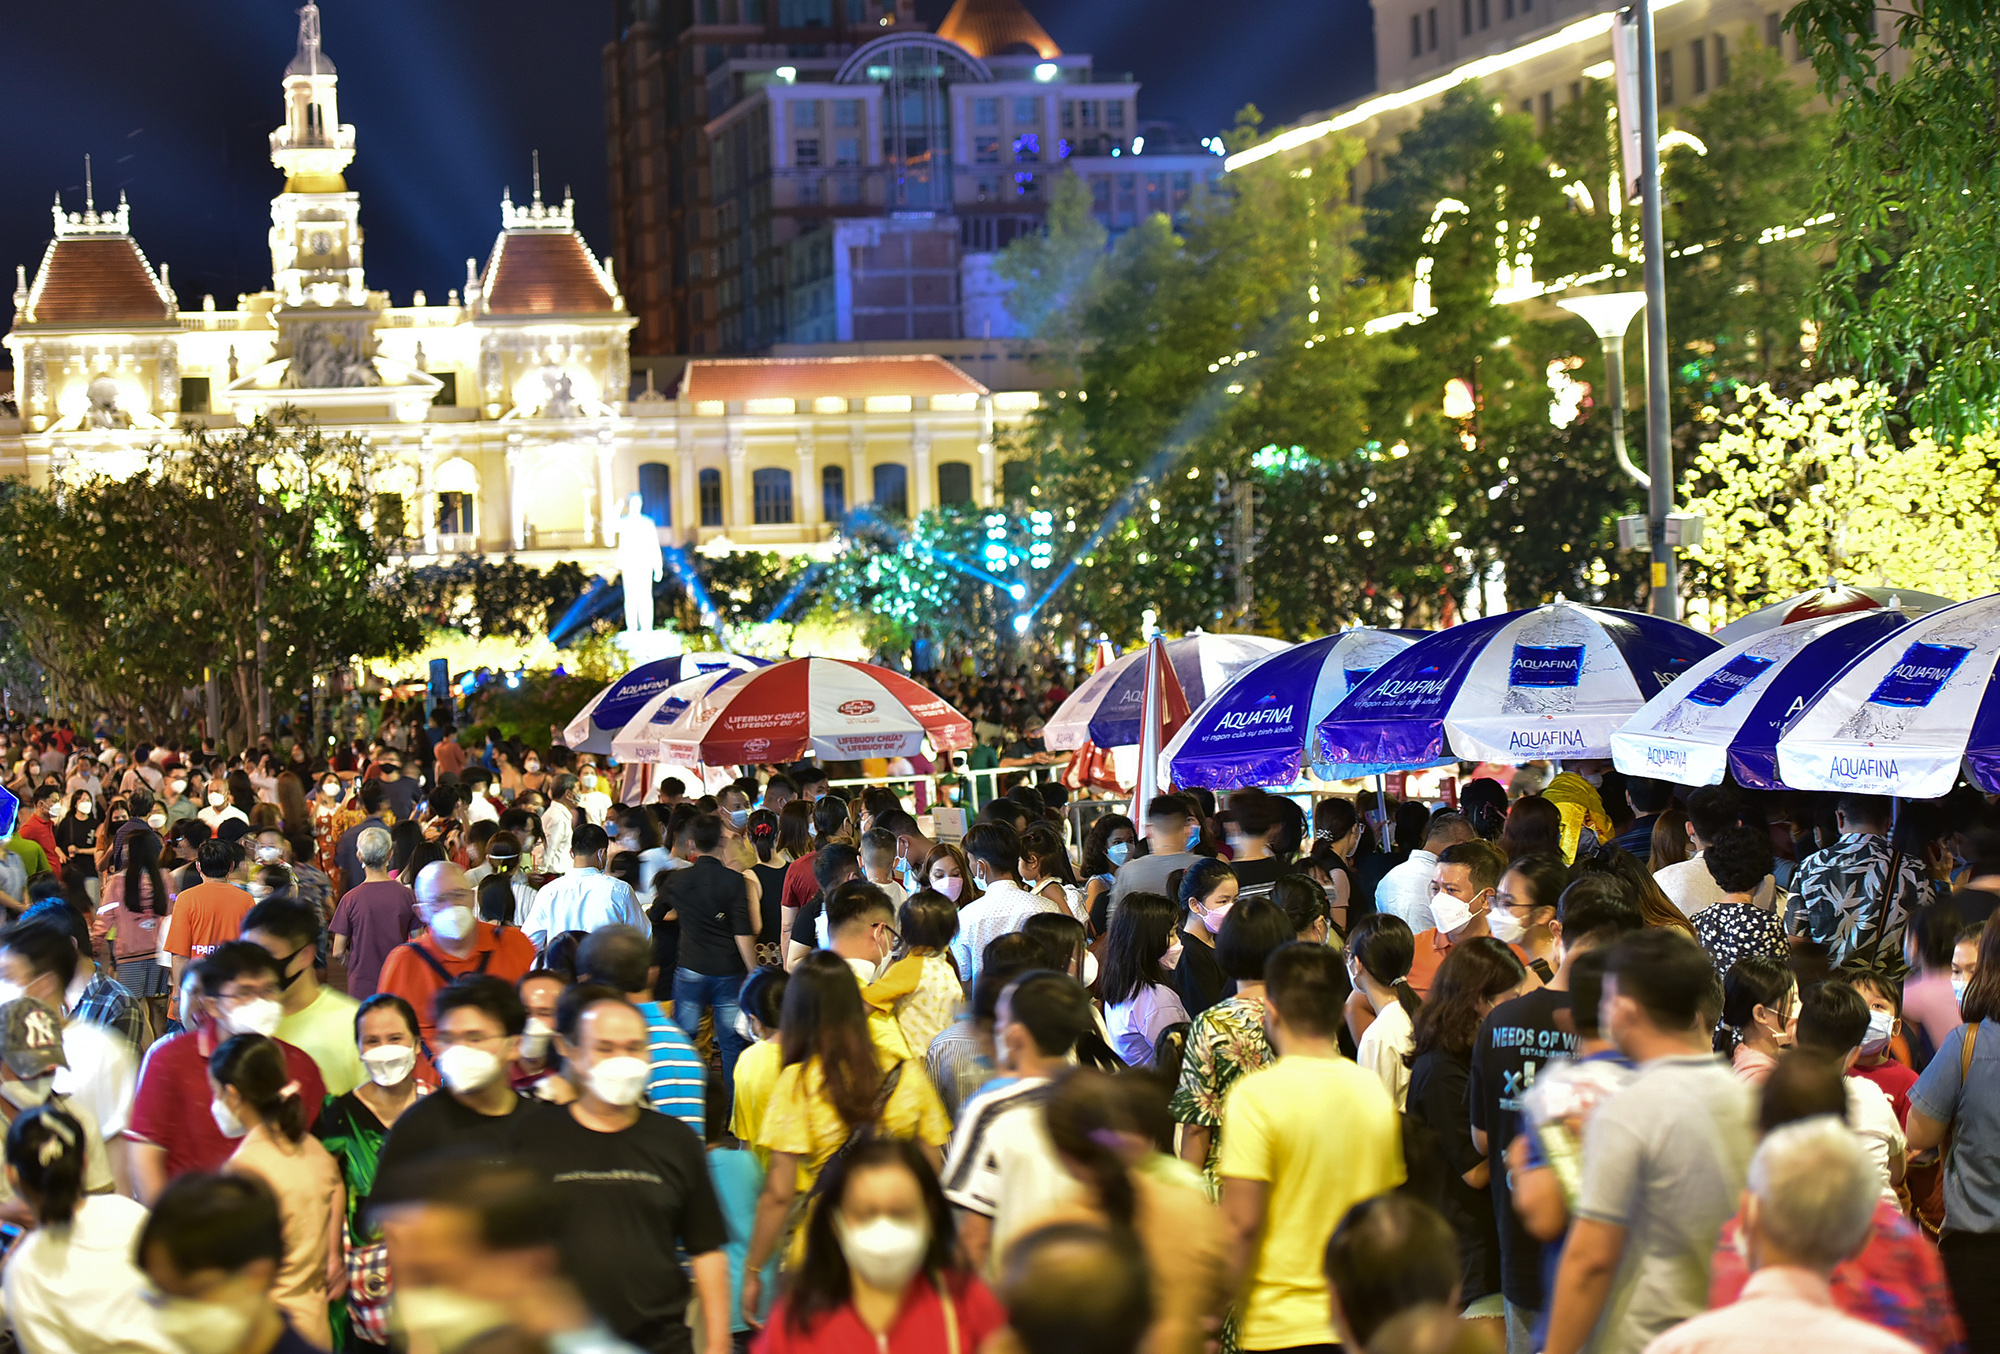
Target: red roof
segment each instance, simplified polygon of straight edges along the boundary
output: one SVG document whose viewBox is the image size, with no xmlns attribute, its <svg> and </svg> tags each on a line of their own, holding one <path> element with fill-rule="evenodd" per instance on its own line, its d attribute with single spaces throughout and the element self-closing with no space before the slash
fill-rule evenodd
<svg viewBox="0 0 2000 1354">
<path fill-rule="evenodd" d="M 502 314 L 568 314 L 614 312 L 616 301 L 587 252 L 581 238 L 570 230 L 522 230 L 504 232 L 498 237 L 483 280 L 485 310 Z"/>
<path fill-rule="evenodd" d="M 135 240 L 121 236 L 75 236 L 54 240 L 46 254 L 30 294 L 30 315 L 16 318 L 37 323 L 75 326 L 109 324 L 159 324 L 172 322 L 174 316 Z"/>
<path fill-rule="evenodd" d="M 938 36 L 956 43 L 978 58 L 1024 53 L 1027 48 L 1044 58 L 1061 56 L 1061 50 L 1046 31 L 1018 0 L 957 0 L 937 30 Z"/>
<path fill-rule="evenodd" d="M 808 400 L 819 397 L 924 396 L 988 393 L 986 388 L 951 363 L 935 355 L 909 356 L 690 360 L 681 379 L 681 397 L 695 401 L 738 401 L 767 398 Z"/>
</svg>

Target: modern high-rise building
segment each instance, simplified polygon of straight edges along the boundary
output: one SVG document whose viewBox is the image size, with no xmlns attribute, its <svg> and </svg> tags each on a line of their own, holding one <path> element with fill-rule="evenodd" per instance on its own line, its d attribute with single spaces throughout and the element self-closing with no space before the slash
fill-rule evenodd
<svg viewBox="0 0 2000 1354">
<path fill-rule="evenodd" d="M 615 259 L 636 318 L 635 351 L 650 353 L 753 353 L 800 345 L 929 343 L 1007 335 L 1011 326 L 992 260 L 1011 239 L 1041 227 L 1055 175 L 1078 173 L 1091 188 L 1099 218 L 1115 233 L 1156 212 L 1180 213 L 1197 188 L 1221 173 L 1220 158 L 1198 148 L 1146 146 L 1132 78 L 1094 71 L 1089 55 L 1065 54 L 1018 0 L 958 0 L 935 34 L 916 26 L 906 0 L 620 0 L 618 38 L 605 50 Z"/>
</svg>

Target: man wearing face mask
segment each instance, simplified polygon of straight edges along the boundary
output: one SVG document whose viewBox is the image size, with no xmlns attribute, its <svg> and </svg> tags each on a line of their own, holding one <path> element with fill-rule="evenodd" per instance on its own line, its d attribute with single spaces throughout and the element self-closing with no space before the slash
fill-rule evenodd
<svg viewBox="0 0 2000 1354">
<path fill-rule="evenodd" d="M 80 1102 L 95 1118 L 111 1151 L 112 1167 L 121 1183 L 129 1177 L 124 1137 L 132 1114 L 137 1068 L 132 1044 L 109 1028 L 84 1019 L 69 1017 L 62 1024 L 63 1067 L 54 1074 L 53 1089 Z M 79 956 L 76 940 L 68 926 L 60 920 L 35 918 L 18 922 L 0 934 L 0 1003 L 30 996 L 59 1012 L 71 1009 L 64 995 L 78 974 Z"/>
<path fill-rule="evenodd" d="M 201 1175 L 182 1177 L 163 1191 L 138 1238 L 137 1260 L 160 1295 L 152 1310 L 165 1347 L 186 1354 L 320 1354 L 316 1347 L 299 1334 L 269 1294 L 285 1255 L 284 1230 L 278 1203 L 265 1185 L 249 1175 Z"/>
<path fill-rule="evenodd" d="M 84 1194 L 113 1193 L 116 1183 L 98 1121 L 86 1103 L 53 1091 L 56 1075 L 67 1068 L 62 1041 L 63 1022 L 59 1011 L 34 998 L 22 997 L 0 1007 L 0 1122 L 10 1126 L 24 1111 L 46 1104 L 60 1107 L 76 1121 L 83 1137 L 83 1170 L 80 1185 Z M 0 1177 L 0 1220 L 24 1227 L 35 1226 L 35 1215 L 4 1179 Z"/>
<path fill-rule="evenodd" d="M 403 775 L 400 756 L 390 752 L 381 759 L 381 776 L 379 782 L 383 788 L 385 803 L 398 822 L 408 821 L 415 817 L 418 805 L 422 798 L 422 786 L 417 777 Z"/>
<path fill-rule="evenodd" d="M 1118 868 L 1111 892 L 1106 926 L 1126 895 L 1133 892 L 1169 893 L 1168 878 L 1177 871 L 1184 871 L 1199 858 L 1192 849 L 1200 838 L 1200 823 L 1190 802 L 1176 793 L 1157 796 L 1147 805 L 1145 827 L 1149 854 L 1129 860 Z"/>
<path fill-rule="evenodd" d="M 1077 1042 L 1095 1027 L 1088 995 L 1074 978 L 1044 970 L 1027 973 L 1004 990 L 997 1005 L 994 1040 L 996 1064 L 1013 1081 L 974 1100 L 954 1129 L 941 1178 L 946 1197 L 955 1206 L 959 1237 L 975 1269 L 994 1275 L 1012 1240 L 1029 1224 L 1075 1199 L 1082 1192 L 1050 1142 L 1043 1109 Z"/>
<path fill-rule="evenodd" d="M 163 785 L 155 807 L 164 814 L 166 821 L 164 827 L 169 828 L 174 824 L 197 816 L 199 806 L 187 796 L 189 781 L 184 774 L 177 772 Z"/>
<path fill-rule="evenodd" d="M 757 853 L 749 841 L 747 828 L 750 800 L 739 786 L 732 784 L 717 793 L 717 812 L 722 821 L 723 833 L 719 854 L 724 864 L 737 871 L 749 871 L 757 862 Z"/>
<path fill-rule="evenodd" d="M 1027 888 L 1019 880 L 1020 837 L 1011 828 L 995 823 L 978 823 L 967 832 L 963 845 L 976 883 L 984 892 L 980 898 L 960 910 L 958 936 L 950 943 L 962 980 L 969 986 L 977 981 L 978 965 L 987 945 L 998 936 L 1020 930 L 1028 917 L 1043 912 L 1066 914 L 1065 906 Z"/>
<path fill-rule="evenodd" d="M 1497 847 L 1487 842 L 1475 840 L 1457 843 L 1441 852 L 1434 868 L 1431 907 L 1435 925 L 1414 935 L 1415 957 L 1406 981 L 1421 996 L 1427 996 L 1439 967 L 1455 945 L 1469 939 L 1493 934 L 1489 924 L 1490 905 L 1507 862 Z M 1526 966 L 1532 958 L 1518 944 L 1509 945 Z"/>
<path fill-rule="evenodd" d="M 590 822 L 576 828 L 566 848 L 570 853 L 568 872 L 540 888 L 520 929 L 536 950 L 545 950 L 550 939 L 569 931 L 592 931 L 603 925 L 617 923 L 648 929 L 645 914 L 628 884 L 603 872 L 610 840 L 603 828 Z M 568 811 L 559 803 L 550 812 Z M 556 844 L 552 838 L 548 848 L 553 850 Z"/>
<path fill-rule="evenodd" d="M 255 903 L 247 891 L 227 881 L 240 861 L 236 844 L 212 839 L 200 845 L 196 857 L 203 882 L 182 891 L 175 899 L 163 948 L 173 956 L 172 975 L 177 990 L 186 964 L 210 955 L 220 945 L 239 936 L 242 919 Z"/>
<path fill-rule="evenodd" d="M 721 1054 L 724 1085 L 733 1085 L 736 1061 L 747 1045 L 739 1029 L 737 994 L 745 975 L 756 966 L 755 943 L 759 921 L 746 877 L 723 862 L 719 855 L 724 825 L 717 815 L 698 815 L 687 824 L 688 842 L 695 855 L 689 868 L 666 875 L 662 890 L 663 905 L 678 921 L 678 942 L 673 979 L 673 1018 L 692 1040 L 704 1010 L 711 1011 Z M 644 934 L 649 928 L 634 926 Z"/>
<path fill-rule="evenodd" d="M 148 1051 L 133 1103 L 127 1135 L 131 1141 L 132 1179 L 140 1202 L 151 1203 L 170 1179 L 192 1172 L 219 1170 L 237 1145 L 221 1134 L 209 1112 L 208 1057 L 230 1035 L 251 1033 L 274 1037 L 283 1013 L 279 967 L 264 947 L 247 941 L 230 941 L 193 967 L 183 991 L 183 1021 L 189 1028 L 158 1042 Z M 313 1058 L 303 1050 L 277 1039 L 290 1079 L 298 1083 L 303 1104 L 318 1105 L 325 1099 L 324 1081 Z"/>
<path fill-rule="evenodd" d="M 553 1214 L 558 1253 L 590 1306 L 619 1337 L 652 1354 L 686 1354 L 698 1344 L 704 1354 L 727 1354 L 732 1349 L 728 1233 L 709 1178 L 702 1138 L 684 1123 L 641 1106 L 649 1071 L 647 1022 L 624 998 L 606 987 L 572 987 L 558 1004 L 558 1044 L 579 1099 L 524 1123 L 519 1142 L 523 1156 L 544 1166 L 554 1186 L 559 1207 Z M 703 1332 L 694 1337 L 685 1322 L 691 1288 L 676 1251 L 685 1250 L 703 1314 Z"/>
<path fill-rule="evenodd" d="M 437 993 L 462 976 L 475 973 L 494 977 L 511 987 L 535 965 L 535 950 L 521 930 L 510 927 L 502 929 L 475 917 L 475 893 L 461 868 L 449 862 L 433 862 L 418 875 L 415 891 L 417 915 L 426 929 L 422 935 L 393 949 L 382 965 L 377 990 L 400 996 L 418 1012 L 424 1041 L 429 1043 L 434 1028 L 427 1017 Z"/>
<path fill-rule="evenodd" d="M 550 804 L 541 814 L 542 833 L 544 840 L 543 866 L 549 873 L 566 875 L 572 868 L 572 839 L 577 829 L 577 777 L 563 772 L 553 777 L 549 785 Z"/>
<path fill-rule="evenodd" d="M 590 933 L 577 949 L 577 982 L 608 987 L 624 996 L 645 1019 L 648 1033 L 648 1073 L 644 1101 L 655 1111 L 680 1120 L 698 1134 L 705 1134 L 707 1068 L 695 1046 L 658 1001 L 653 1000 L 652 939 L 642 931 L 614 924 Z"/>
<path fill-rule="evenodd" d="M 314 964 L 321 929 L 317 910 L 299 900 L 273 897 L 257 904 L 243 920 L 243 938 L 265 948 L 279 965 L 282 1017 L 275 1032 L 278 1039 L 304 1049 L 319 1067 L 329 1095 L 340 1097 L 368 1078 L 356 1048 L 353 1023 L 359 1002 L 320 983 Z"/>
<path fill-rule="evenodd" d="M 863 990 L 870 1039 L 884 1060 L 908 1060 L 913 1054 L 892 1009 L 866 1004 L 866 988 L 886 970 L 900 939 L 895 929 L 896 911 L 887 894 L 867 881 L 856 879 L 839 884 L 830 891 L 824 903 L 832 951 L 846 961 Z"/>
</svg>

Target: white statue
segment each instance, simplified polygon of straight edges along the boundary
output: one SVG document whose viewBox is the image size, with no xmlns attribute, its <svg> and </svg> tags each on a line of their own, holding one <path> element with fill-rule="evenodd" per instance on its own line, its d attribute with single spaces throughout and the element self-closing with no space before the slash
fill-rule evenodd
<svg viewBox="0 0 2000 1354">
<path fill-rule="evenodd" d="M 540 413 L 544 418 L 563 419 L 577 417 L 580 412 L 577 402 L 574 397 L 571 379 L 567 373 L 559 371 L 555 373 L 543 372 L 543 380 L 549 391 L 549 396 Z"/>
<path fill-rule="evenodd" d="M 664 562 L 656 525 L 642 510 L 641 496 L 634 494 L 629 497 L 623 514 L 612 523 L 624 593 L 625 620 L 627 632 L 648 632 L 654 628 L 653 586 L 664 578 Z"/>
<path fill-rule="evenodd" d="M 87 390 L 88 407 L 87 424 L 94 429 L 114 429 L 130 426 L 130 418 L 118 408 L 119 388 L 116 381 L 107 376 L 100 376 L 89 383 Z"/>
</svg>

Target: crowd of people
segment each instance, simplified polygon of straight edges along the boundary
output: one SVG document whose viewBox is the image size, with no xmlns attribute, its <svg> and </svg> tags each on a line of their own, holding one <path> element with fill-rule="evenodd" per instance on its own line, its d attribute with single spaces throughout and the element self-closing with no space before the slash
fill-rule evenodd
<svg viewBox="0 0 2000 1354">
<path fill-rule="evenodd" d="M 5 735 L 0 772 L 20 811 L 0 854 L 0 1117 L 5 1120 L 5 1314 L 23 1350 L 272 1354 L 310 1350 L 954 1354 L 1523 1351 L 2000 1350 L 2000 1314 L 1983 1269 L 2000 1240 L 2000 1036 L 1978 1037 L 1999 1013 L 2000 820 L 1976 794 L 1919 806 L 1670 787 L 1588 764 L 1455 785 L 1447 800 L 1162 793 L 1133 817 L 1041 779 L 1031 747 L 954 841 L 888 784 L 833 793 L 825 766 L 747 767 L 712 792 L 445 724 L 407 720 L 333 754 L 121 743 L 40 724 Z M 1026 738 L 1040 697 L 995 683 L 1006 734 Z"/>
</svg>

